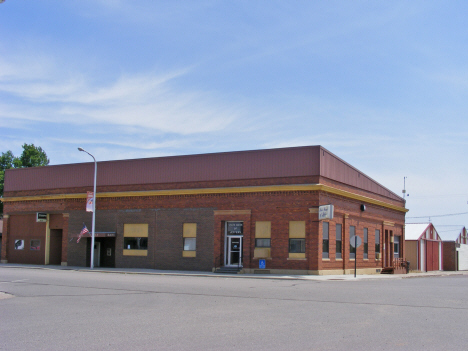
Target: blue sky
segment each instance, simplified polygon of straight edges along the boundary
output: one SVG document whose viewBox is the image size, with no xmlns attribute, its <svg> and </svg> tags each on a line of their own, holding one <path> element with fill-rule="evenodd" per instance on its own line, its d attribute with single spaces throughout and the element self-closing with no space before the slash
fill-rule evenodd
<svg viewBox="0 0 468 351">
<path fill-rule="evenodd" d="M 122 159 L 307 145 L 321 145 L 396 193 L 401 194 L 404 175 L 407 179 L 409 217 L 468 212 L 468 130 L 468 29 L 466 25 L 467 1 L 139 1 L 100 0 L 64 1 L 6 0 L 0 7 L 0 150 L 20 154 L 24 142 L 42 146 L 54 164 L 89 162 L 89 156 L 76 150 L 81 145 L 100 160 Z M 441 225 L 468 225 L 467 214 L 449 217 L 431 217 L 441 232 L 452 228 Z"/>
</svg>

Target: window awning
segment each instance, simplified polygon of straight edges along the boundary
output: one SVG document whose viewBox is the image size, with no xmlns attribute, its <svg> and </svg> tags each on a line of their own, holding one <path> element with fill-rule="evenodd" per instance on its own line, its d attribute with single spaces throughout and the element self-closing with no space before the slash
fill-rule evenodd
<svg viewBox="0 0 468 351">
<path fill-rule="evenodd" d="M 95 237 L 116 237 L 116 232 L 95 232 Z M 86 237 L 91 237 L 91 232 L 88 233 L 83 236 L 83 237 L 88 238 Z M 73 236 L 73 237 L 77 237 L 80 235 L 78 234 L 74 235 Z"/>
</svg>

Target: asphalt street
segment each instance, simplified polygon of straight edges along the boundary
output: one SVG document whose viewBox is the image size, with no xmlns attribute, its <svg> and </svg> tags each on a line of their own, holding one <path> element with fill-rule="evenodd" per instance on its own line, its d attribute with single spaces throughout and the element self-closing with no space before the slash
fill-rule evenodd
<svg viewBox="0 0 468 351">
<path fill-rule="evenodd" d="M 219 276 L 130 274 L 80 270 L 40 269 L 0 267 L 0 350 L 7 350 L 294 350 L 464 350 L 468 342 L 468 275 L 439 276 L 407 279 L 321 280 L 283 279 Z"/>
</svg>

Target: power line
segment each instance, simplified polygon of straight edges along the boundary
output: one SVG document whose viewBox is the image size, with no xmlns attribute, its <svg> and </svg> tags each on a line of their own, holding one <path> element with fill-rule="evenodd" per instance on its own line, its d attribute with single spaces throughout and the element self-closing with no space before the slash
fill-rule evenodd
<svg viewBox="0 0 468 351">
<path fill-rule="evenodd" d="M 426 216 L 410 217 L 406 217 L 407 219 L 422 218 L 426 218 L 439 217 L 443 217 L 452 216 L 468 214 L 468 212 L 463 212 L 465 213 L 446 214 L 442 215 L 432 215 Z"/>
<path fill-rule="evenodd" d="M 439 228 L 440 227 L 455 227 L 452 229 L 448 228 L 447 230 L 457 230 L 462 228 L 466 226 L 464 225 L 448 225 L 439 224 L 435 225 Z M 429 224 L 426 222 L 407 222 L 409 223 L 404 223 L 407 224 Z"/>
<path fill-rule="evenodd" d="M 422 199 L 433 198 L 452 197 L 468 197 L 468 194 L 436 194 L 432 195 L 427 195 L 415 196 L 411 196 L 411 199 Z"/>
</svg>

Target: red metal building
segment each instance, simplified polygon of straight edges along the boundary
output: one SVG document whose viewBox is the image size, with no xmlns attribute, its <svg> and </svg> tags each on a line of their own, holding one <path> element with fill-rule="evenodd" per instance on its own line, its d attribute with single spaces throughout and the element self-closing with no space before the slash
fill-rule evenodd
<svg viewBox="0 0 468 351">
<path fill-rule="evenodd" d="M 443 270 L 443 259 L 442 240 L 437 231 L 432 223 L 423 223 L 421 224 L 406 224 L 405 230 L 406 242 L 406 257 L 410 262 L 410 269 L 424 272 L 429 271 L 434 271 Z"/>
</svg>

